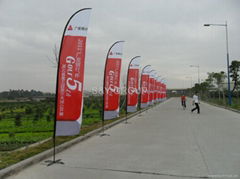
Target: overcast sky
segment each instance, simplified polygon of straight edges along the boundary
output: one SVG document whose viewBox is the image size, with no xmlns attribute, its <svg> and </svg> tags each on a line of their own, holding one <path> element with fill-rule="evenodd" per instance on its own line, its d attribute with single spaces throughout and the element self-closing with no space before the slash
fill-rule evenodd
<svg viewBox="0 0 240 179">
<path fill-rule="evenodd" d="M 207 72 L 213 72 L 226 71 L 226 56 L 225 33 L 224 27 L 204 27 L 203 23 L 224 23 L 227 19 L 229 30 L 229 42 L 230 60 L 240 60 L 240 0 L 194 0 L 40 0 L 0 0 L 0 91 L 12 89 L 33 89 L 48 92 L 55 92 L 56 69 L 48 58 L 53 58 L 53 54 L 52 50 L 55 44 L 60 45 L 61 38 L 64 27 L 70 16 L 77 10 L 87 7 L 93 8 L 89 25 L 86 54 L 85 75 L 85 89 L 89 90 L 93 87 L 99 87 L 102 85 L 104 65 L 107 52 L 112 43 L 118 40 L 125 40 L 123 55 L 122 72 L 122 77 L 125 78 L 126 68 L 131 58 L 138 55 L 142 56 L 142 66 L 149 64 L 160 73 L 159 74 L 167 79 L 167 84 L 169 88 L 177 88 L 190 87 L 192 77 L 192 83 L 197 82 L 197 68 L 189 68 L 190 65 L 200 65 L 200 78 L 205 80 Z"/>
</svg>

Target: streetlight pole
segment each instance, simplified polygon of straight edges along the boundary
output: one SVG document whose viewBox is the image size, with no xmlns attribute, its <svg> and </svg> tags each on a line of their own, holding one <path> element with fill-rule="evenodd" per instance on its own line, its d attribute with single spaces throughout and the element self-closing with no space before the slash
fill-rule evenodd
<svg viewBox="0 0 240 179">
<path fill-rule="evenodd" d="M 199 71 L 200 66 L 198 65 L 190 65 L 190 67 L 197 67 L 198 69 L 198 84 L 200 84 L 200 71 L 199 73 L 200 69 Z"/>
<path fill-rule="evenodd" d="M 232 99 L 230 85 L 230 81 L 229 66 L 229 55 L 228 40 L 228 27 L 227 22 L 226 20 L 225 24 L 204 24 L 204 26 L 221 26 L 225 27 L 226 35 L 226 43 L 227 59 L 227 69 L 228 85 L 228 104 L 231 105 L 232 103 Z"/>
</svg>

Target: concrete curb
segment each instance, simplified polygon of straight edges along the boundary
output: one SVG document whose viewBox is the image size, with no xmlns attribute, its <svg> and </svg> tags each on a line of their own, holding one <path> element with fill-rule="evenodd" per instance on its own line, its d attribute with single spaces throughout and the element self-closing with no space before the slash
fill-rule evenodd
<svg viewBox="0 0 240 179">
<path fill-rule="evenodd" d="M 201 102 L 214 106 L 228 110 L 238 113 L 240 113 L 240 110 L 233 109 L 225 106 L 223 106 L 209 102 L 203 101 L 201 101 Z"/>
<path fill-rule="evenodd" d="M 53 149 L 49 149 L 45 151 L 38 154 L 34 156 L 24 160 L 18 163 L 12 165 L 8 167 L 1 170 L 0 171 L 0 179 L 2 179 L 10 176 L 17 173 L 26 168 L 32 165 L 40 162 L 43 160 L 48 158 L 52 156 L 53 152 Z M 98 128 L 82 136 L 80 136 L 70 141 L 64 143 L 56 147 L 56 154 L 61 152 L 62 151 L 67 149 L 74 145 L 98 134 L 102 131 L 102 128 Z M 104 129 L 108 129 L 126 120 L 126 118 L 124 117 L 122 118 L 109 124 L 105 125 Z M 127 119 L 131 118 L 149 109 L 156 106 L 152 106 L 145 109 L 143 109 L 127 116 Z M 164 103 L 165 101 L 158 104 L 157 105 Z"/>
</svg>

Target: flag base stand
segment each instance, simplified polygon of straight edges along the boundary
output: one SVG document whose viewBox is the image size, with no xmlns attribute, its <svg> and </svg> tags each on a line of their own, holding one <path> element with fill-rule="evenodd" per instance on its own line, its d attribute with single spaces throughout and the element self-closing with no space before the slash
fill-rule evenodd
<svg viewBox="0 0 240 179">
<path fill-rule="evenodd" d="M 104 126 L 102 132 L 102 133 L 99 134 L 100 137 L 109 136 L 111 135 L 104 132 Z"/>
<path fill-rule="evenodd" d="M 110 134 L 106 134 L 104 128 L 104 120 L 102 120 L 102 133 L 99 134 L 100 137 L 109 136 L 110 136 Z"/>
<path fill-rule="evenodd" d="M 128 124 L 130 124 L 130 122 L 128 122 L 128 117 L 126 115 L 125 122 L 123 123 Z"/>
<path fill-rule="evenodd" d="M 111 135 L 109 134 L 103 133 L 99 135 L 100 137 L 109 136 Z"/>
<path fill-rule="evenodd" d="M 56 136 L 54 131 L 53 142 L 53 160 L 48 160 L 44 162 L 49 164 L 46 165 L 49 166 L 50 166 L 54 164 L 62 164 L 63 166 L 64 162 L 61 161 L 61 159 L 56 160 Z"/>
<path fill-rule="evenodd" d="M 62 160 L 60 159 L 56 160 L 48 160 L 44 162 L 47 163 L 47 166 L 50 166 L 54 164 L 60 164 L 64 165 L 64 162 L 60 161 Z"/>
</svg>

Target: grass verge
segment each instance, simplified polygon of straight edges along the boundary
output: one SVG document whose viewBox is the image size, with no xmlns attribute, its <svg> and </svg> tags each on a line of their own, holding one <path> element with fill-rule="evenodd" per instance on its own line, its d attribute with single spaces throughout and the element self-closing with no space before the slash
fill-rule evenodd
<svg viewBox="0 0 240 179">
<path fill-rule="evenodd" d="M 212 98 L 208 99 L 203 99 L 203 101 L 204 101 L 211 104 L 211 103 L 214 104 L 224 107 L 240 111 L 240 102 L 236 101 L 238 100 L 234 98 L 232 100 L 232 104 L 230 107 L 228 104 L 227 98 L 224 100 L 226 100 L 225 103 L 222 99 L 220 100 L 215 98 Z"/>
<path fill-rule="evenodd" d="M 53 143 L 52 140 L 50 140 L 35 146 L 18 151 L 6 152 L 0 152 L 0 170 L 9 166 L 17 163 L 23 160 L 33 156 L 37 154 L 47 150 L 53 147 Z M 101 127 L 101 121 L 98 122 L 91 125 L 84 125 L 82 126 L 80 134 L 75 136 L 61 137 L 57 137 L 56 140 L 56 145 L 59 145 L 78 137 L 86 134 L 92 131 Z M 120 119 L 125 116 L 122 116 L 118 118 L 117 119 L 105 121 L 105 125 L 106 125 Z"/>
</svg>

